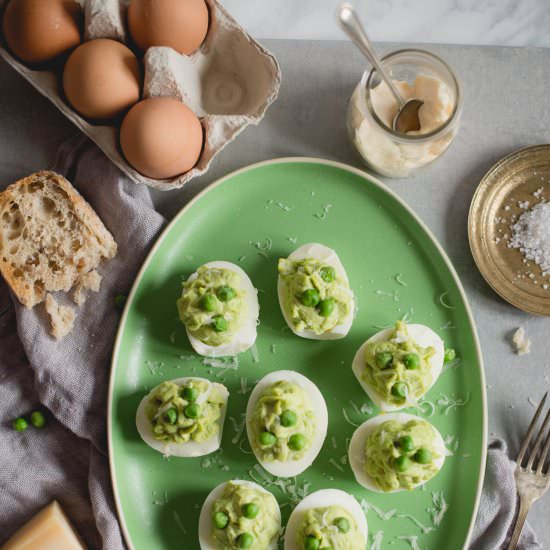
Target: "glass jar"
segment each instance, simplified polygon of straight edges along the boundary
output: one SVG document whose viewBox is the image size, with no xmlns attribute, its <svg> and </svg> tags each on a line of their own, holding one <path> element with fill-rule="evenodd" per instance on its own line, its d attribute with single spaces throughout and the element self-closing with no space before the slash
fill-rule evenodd
<svg viewBox="0 0 550 550">
<path fill-rule="evenodd" d="M 416 97 L 425 102 L 419 111 L 421 126 L 420 130 L 405 134 L 396 132 L 391 128 L 393 117 L 397 110 L 397 103 L 386 84 L 382 82 L 375 69 L 365 73 L 353 93 L 348 106 L 347 121 L 348 134 L 353 144 L 369 168 L 384 176 L 395 178 L 409 177 L 416 170 L 434 161 L 445 151 L 453 140 L 459 128 L 463 102 L 460 82 L 453 71 L 442 59 L 426 51 L 411 49 L 394 51 L 382 58 L 382 62 L 405 99 Z"/>
</svg>

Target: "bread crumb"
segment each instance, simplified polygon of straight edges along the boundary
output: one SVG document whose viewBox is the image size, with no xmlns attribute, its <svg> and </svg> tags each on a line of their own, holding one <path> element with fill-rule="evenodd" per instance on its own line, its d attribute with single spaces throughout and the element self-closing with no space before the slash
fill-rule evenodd
<svg viewBox="0 0 550 550">
<path fill-rule="evenodd" d="M 512 341 L 516 354 L 521 355 L 530 353 L 531 341 L 525 337 L 525 331 L 523 327 L 519 327 L 514 333 L 512 337 Z"/>
<path fill-rule="evenodd" d="M 92 270 L 82 276 L 73 294 L 73 300 L 76 304 L 80 306 L 84 304 L 86 300 L 86 297 L 84 293 L 85 290 L 90 290 L 94 292 L 98 292 L 100 288 L 102 277 L 96 270 Z"/>
<path fill-rule="evenodd" d="M 71 307 L 59 305 L 51 294 L 47 294 L 45 304 L 46 312 L 49 314 L 51 322 L 51 334 L 56 340 L 60 340 L 72 330 L 76 316 L 74 311 Z"/>
</svg>

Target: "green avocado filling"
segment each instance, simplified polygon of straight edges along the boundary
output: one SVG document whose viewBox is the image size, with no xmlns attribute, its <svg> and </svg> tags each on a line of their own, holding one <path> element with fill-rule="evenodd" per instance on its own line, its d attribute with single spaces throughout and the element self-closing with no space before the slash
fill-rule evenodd
<svg viewBox="0 0 550 550">
<path fill-rule="evenodd" d="M 366 542 L 355 521 L 348 511 L 340 506 L 335 505 L 328 507 L 311 509 L 306 512 L 300 527 L 297 532 L 297 537 L 296 541 L 300 550 L 323 550 L 327 549 L 340 550 L 354 550 L 365 548 Z"/>
<path fill-rule="evenodd" d="M 250 424 L 252 435 L 252 446 L 257 455 L 265 462 L 296 460 L 301 459 L 311 446 L 316 428 L 316 420 L 311 401 L 306 393 L 299 385 L 286 381 L 279 381 L 263 390 L 254 408 Z"/>
<path fill-rule="evenodd" d="M 145 413 L 152 426 L 152 432 L 155 439 L 169 443 L 185 443 L 189 441 L 202 442 L 207 440 L 219 432 L 219 421 L 224 403 L 224 399 L 214 387 L 204 380 L 190 379 L 182 386 L 170 381 L 163 382 L 152 391 L 145 408 Z M 206 399 L 203 394 L 207 393 Z"/>
<path fill-rule="evenodd" d="M 403 424 L 392 419 L 381 424 L 368 436 L 365 447 L 365 471 L 382 491 L 389 492 L 400 488 L 411 490 L 417 485 L 430 479 L 436 475 L 438 471 L 435 461 L 441 456 L 435 448 L 436 434 L 431 424 L 423 420 L 412 420 Z"/>
<path fill-rule="evenodd" d="M 192 336 L 207 345 L 217 346 L 230 342 L 241 327 L 247 315 L 247 309 L 243 291 L 241 289 L 241 278 L 239 274 L 227 269 L 217 268 L 209 268 L 202 266 L 197 269 L 197 278 L 189 279 L 182 284 L 183 288 L 181 297 L 177 301 L 177 305 L 180 319 Z"/>
<path fill-rule="evenodd" d="M 347 282 L 338 275 L 333 267 L 313 259 L 307 259 L 296 261 L 285 259 L 279 259 L 278 270 L 284 286 L 284 302 L 283 307 L 287 316 L 293 324 L 296 331 L 308 330 L 320 334 L 331 331 L 334 327 L 344 322 L 352 307 L 352 294 Z"/>
<path fill-rule="evenodd" d="M 436 353 L 433 347 L 422 348 L 409 336 L 406 323 L 402 321 L 397 321 L 395 328 L 386 341 L 372 342 L 366 346 L 364 355 L 365 367 L 361 376 L 365 383 L 385 401 L 397 405 L 402 405 L 410 397 L 416 399 L 425 394 L 432 382 L 430 359 Z"/>
<path fill-rule="evenodd" d="M 256 550 L 266 550 L 278 539 L 280 526 L 278 506 L 274 498 L 270 494 L 253 487 L 231 482 L 226 483 L 222 496 L 214 502 L 212 509 L 212 517 L 214 529 L 213 536 L 219 550 L 227 550 L 249 548 Z"/>
</svg>

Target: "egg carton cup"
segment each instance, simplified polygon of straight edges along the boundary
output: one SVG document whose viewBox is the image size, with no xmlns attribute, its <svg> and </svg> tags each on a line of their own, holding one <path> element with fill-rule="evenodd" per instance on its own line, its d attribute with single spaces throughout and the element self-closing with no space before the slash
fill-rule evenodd
<svg viewBox="0 0 550 550">
<path fill-rule="evenodd" d="M 207 172 L 215 156 L 230 143 L 250 124 L 257 125 L 263 118 L 267 109 L 278 96 L 281 80 L 280 67 L 275 57 L 251 37 L 225 10 L 217 0 L 206 0 L 210 14 L 210 23 L 207 36 L 200 49 L 187 57 L 167 47 L 149 47 L 143 59 L 144 75 L 143 98 L 165 96 L 178 98 L 194 111 L 201 120 L 205 135 L 204 146 L 196 166 L 186 173 L 171 179 L 158 180 L 142 175 L 128 164 L 119 148 L 119 126 L 90 122 L 78 114 L 65 100 L 61 82 L 61 69 L 47 70 L 29 68 L 13 56 L 5 46 L 3 35 L 0 44 L 0 56 L 47 98 L 85 134 L 98 145 L 111 161 L 135 183 L 142 183 L 160 190 L 178 189 L 190 180 Z M 80 0 L 85 15 L 84 40 L 95 38 L 110 38 L 125 42 L 129 36 L 124 24 L 127 0 Z M 0 0 L 0 12 L 3 12 L 7 0 Z"/>
</svg>

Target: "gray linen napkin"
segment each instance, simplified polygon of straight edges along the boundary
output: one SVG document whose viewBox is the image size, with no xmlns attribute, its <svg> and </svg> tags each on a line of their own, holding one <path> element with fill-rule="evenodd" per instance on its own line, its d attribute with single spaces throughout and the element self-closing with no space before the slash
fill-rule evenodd
<svg viewBox="0 0 550 550">
<path fill-rule="evenodd" d="M 116 294 L 127 293 L 148 249 L 165 221 L 154 209 L 147 190 L 126 180 L 98 149 L 80 136 L 62 145 L 55 169 L 67 176 L 92 205 L 114 236 L 119 246 L 118 256 L 106 265 L 100 294 L 90 294 L 84 307 L 80 309 L 73 332 L 58 344 L 46 334 L 47 321 L 42 306 L 29 311 L 10 298 L 6 285 L 0 281 L 0 446 L 0 544 L 41 508 L 54 498 L 58 499 L 91 549 L 121 550 L 124 546 L 113 503 L 106 452 L 106 404 L 110 356 L 119 316 L 113 305 Z M 503 442 L 495 439 L 489 447 L 486 481 L 471 545 L 474 550 L 497 550 L 504 544 L 516 510 L 513 462 L 509 459 Z M 11 429 L 11 419 L 39 408 L 41 404 L 51 411 L 46 428 L 39 430 L 31 427 L 22 434 Z M 541 548 L 527 524 L 520 546 L 521 550 Z"/>
</svg>

